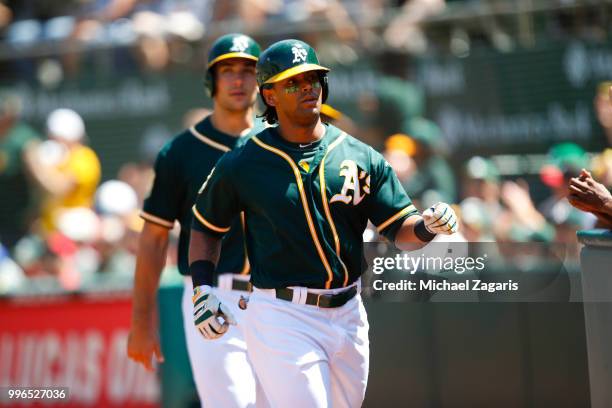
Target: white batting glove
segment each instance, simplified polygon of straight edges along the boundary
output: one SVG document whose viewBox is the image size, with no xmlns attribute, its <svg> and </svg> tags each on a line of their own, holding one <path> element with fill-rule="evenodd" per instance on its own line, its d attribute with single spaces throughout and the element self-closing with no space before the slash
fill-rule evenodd
<svg viewBox="0 0 612 408">
<path fill-rule="evenodd" d="M 197 328 L 205 339 L 209 340 L 216 339 L 220 337 L 227 332 L 230 324 L 236 325 L 237 323 L 234 317 L 228 308 L 220 302 L 216 296 L 212 292 L 212 288 L 206 285 L 194 287 L 194 294 L 192 298 L 194 309 L 194 323 Z M 223 318 L 223 324 L 218 319 L 219 317 Z"/>
<path fill-rule="evenodd" d="M 426 229 L 433 234 L 442 234 L 447 235 L 454 234 L 458 229 L 458 219 L 453 209 L 447 203 L 438 202 L 423 212 L 422 216 Z"/>
</svg>

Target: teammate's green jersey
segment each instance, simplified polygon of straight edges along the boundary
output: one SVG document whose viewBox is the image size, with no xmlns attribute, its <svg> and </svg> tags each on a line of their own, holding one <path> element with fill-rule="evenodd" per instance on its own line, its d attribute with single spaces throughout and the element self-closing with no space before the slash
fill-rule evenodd
<svg viewBox="0 0 612 408">
<path fill-rule="evenodd" d="M 232 149 L 245 143 L 252 135 L 263 128 L 261 120 L 257 122 L 250 134 L 239 138 L 215 130 L 209 116 L 193 127 L 180 133 L 165 145 L 159 153 L 155 163 L 155 177 L 151 193 L 145 201 L 141 217 L 147 221 L 169 228 L 173 227 L 175 220 L 179 221 L 180 229 L 178 252 L 178 266 L 181 274 L 188 275 L 188 253 L 192 214 L 191 210 L 200 187 L 221 156 Z M 249 273 L 242 230 L 242 223 L 240 213 L 231 219 L 232 230 L 223 239 L 221 255 L 217 270 L 220 273 Z"/>
<path fill-rule="evenodd" d="M 393 240 L 403 220 L 417 212 L 389 164 L 375 150 L 327 123 L 325 135 L 319 142 L 307 145 L 292 144 L 282 139 L 276 128 L 268 128 L 249 140 L 244 146 L 229 153 L 220 160 L 201 190 L 194 207 L 194 228 L 218 235 L 227 233 L 235 216 L 243 210 L 246 220 L 246 241 L 251 266 L 251 282 L 258 288 L 279 288 L 289 286 L 303 286 L 313 288 L 335 288 L 349 285 L 357 279 L 367 267 L 364 259 L 362 235 L 369 219 L 387 239 Z"/>
</svg>

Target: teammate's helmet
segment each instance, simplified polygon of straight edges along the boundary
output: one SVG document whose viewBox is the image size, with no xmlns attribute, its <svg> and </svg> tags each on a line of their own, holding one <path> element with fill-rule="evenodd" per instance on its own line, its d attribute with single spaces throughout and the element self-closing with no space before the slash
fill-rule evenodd
<svg viewBox="0 0 612 408">
<path fill-rule="evenodd" d="M 238 33 L 233 33 L 222 36 L 214 42 L 209 52 L 207 69 L 205 81 L 205 85 L 210 96 L 214 96 L 215 88 L 215 84 L 213 68 L 215 64 L 223 60 L 234 58 L 242 58 L 250 60 L 257 61 L 260 55 L 260 46 L 255 40 L 248 36 Z"/>
</svg>

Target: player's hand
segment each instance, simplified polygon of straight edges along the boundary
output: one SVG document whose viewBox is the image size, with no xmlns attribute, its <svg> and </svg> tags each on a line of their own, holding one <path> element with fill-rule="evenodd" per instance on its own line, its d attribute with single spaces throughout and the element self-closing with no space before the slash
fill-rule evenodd
<svg viewBox="0 0 612 408">
<path fill-rule="evenodd" d="M 194 311 L 194 323 L 204 338 L 209 340 L 218 338 L 227 332 L 230 324 L 234 325 L 238 324 L 227 306 L 223 305 L 213 293 L 211 287 L 207 285 L 203 285 L 195 288 L 193 297 Z M 223 323 L 218 320 L 219 317 L 223 318 Z"/>
<path fill-rule="evenodd" d="M 128 338 L 127 349 L 128 357 L 136 362 L 140 363 L 149 371 L 154 371 L 154 367 L 152 361 L 153 357 L 159 363 L 164 362 L 164 357 L 161 351 L 160 343 L 157 328 L 150 324 L 139 321 L 133 321 L 131 329 Z"/>
<path fill-rule="evenodd" d="M 430 233 L 449 235 L 458 231 L 458 221 L 455 213 L 451 206 L 445 203 L 438 202 L 423 212 L 422 216 L 425 226 Z"/>
<path fill-rule="evenodd" d="M 593 179 L 592 175 L 587 171 L 584 168 L 578 178 L 572 178 L 569 183 L 569 200 L 572 205 L 577 208 L 584 211 L 588 211 L 596 213 L 602 211 L 605 213 L 607 209 L 612 208 L 612 195 L 603 184 L 599 183 Z"/>
</svg>

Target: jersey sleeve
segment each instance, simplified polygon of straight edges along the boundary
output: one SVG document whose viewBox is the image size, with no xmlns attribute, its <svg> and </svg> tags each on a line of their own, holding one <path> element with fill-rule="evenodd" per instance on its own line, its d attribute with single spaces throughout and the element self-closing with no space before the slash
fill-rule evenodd
<svg viewBox="0 0 612 408">
<path fill-rule="evenodd" d="M 194 216 L 192 226 L 195 230 L 203 231 L 215 236 L 222 236 L 229 231 L 233 221 L 239 214 L 241 210 L 240 202 L 232 175 L 231 161 L 226 153 L 219 161 L 215 167 L 211 172 L 198 193 L 195 204 L 192 209 Z"/>
<path fill-rule="evenodd" d="M 155 174 L 152 188 L 149 195 L 145 200 L 141 216 L 145 220 L 168 228 L 172 228 L 175 220 L 179 218 L 182 198 L 186 196 L 183 190 L 184 183 L 179 182 L 180 178 L 179 163 L 173 158 L 171 144 L 167 144 L 160 152 L 157 157 L 154 167 Z"/>
<path fill-rule="evenodd" d="M 368 217 L 373 224 L 377 227 L 378 232 L 393 242 L 396 234 L 404 220 L 410 216 L 418 214 L 418 211 L 405 191 L 392 168 L 386 160 L 379 154 L 374 151 L 372 158 L 371 190 L 369 200 L 367 204 Z"/>
</svg>

